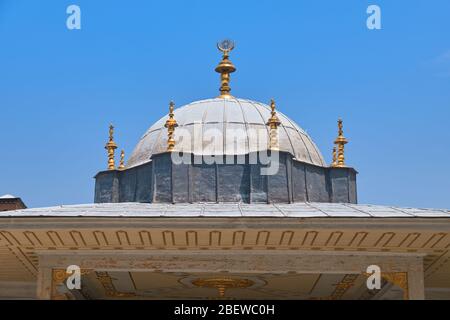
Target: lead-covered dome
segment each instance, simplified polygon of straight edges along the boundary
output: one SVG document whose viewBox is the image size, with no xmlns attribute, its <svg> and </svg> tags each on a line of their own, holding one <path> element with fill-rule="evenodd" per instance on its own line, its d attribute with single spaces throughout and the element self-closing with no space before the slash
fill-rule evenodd
<svg viewBox="0 0 450 320">
<path fill-rule="evenodd" d="M 231 97 L 225 98 L 218 98 L 197 101 L 176 109 L 174 113 L 178 126 L 175 131 L 175 150 L 201 155 L 209 155 L 213 149 L 213 154 L 219 154 L 234 155 L 267 150 L 269 138 L 269 128 L 266 124 L 271 115 L 271 111 L 268 105 L 248 100 Z M 289 118 L 277 111 L 278 116 L 281 123 L 278 129 L 278 139 L 280 151 L 288 152 L 297 160 L 319 166 L 326 166 L 322 155 L 307 133 Z M 136 146 L 127 163 L 127 167 L 133 167 L 149 162 L 152 155 L 167 152 L 167 130 L 164 126 L 167 119 L 166 115 L 149 128 Z M 211 139 L 215 139 L 215 147 L 211 149 Z"/>
<path fill-rule="evenodd" d="M 117 147 L 113 139 L 113 126 L 110 127 L 109 141 L 106 145 L 108 152 L 108 170 L 96 174 L 95 202 L 210 203 L 252 203 L 336 202 L 356 203 L 356 171 L 344 164 L 344 146 L 347 142 L 342 132 L 342 120 L 338 122 L 338 138 L 334 141 L 338 148 L 333 153 L 333 166 L 326 165 L 320 152 L 306 132 L 286 116 L 278 112 L 274 101 L 269 105 L 233 97 L 230 93 L 230 74 L 237 71 L 228 56 L 234 46 L 232 41 L 224 41 L 217 46 L 223 54 L 222 59 L 215 69 L 220 75 L 220 94 L 218 98 L 197 101 L 176 109 L 173 103 L 169 103 L 169 113 L 150 127 L 140 140 L 130 157 L 127 166 L 123 166 L 124 152 L 117 170 L 114 163 L 114 151 Z M 280 149 L 280 153 L 272 152 Z"/>
</svg>

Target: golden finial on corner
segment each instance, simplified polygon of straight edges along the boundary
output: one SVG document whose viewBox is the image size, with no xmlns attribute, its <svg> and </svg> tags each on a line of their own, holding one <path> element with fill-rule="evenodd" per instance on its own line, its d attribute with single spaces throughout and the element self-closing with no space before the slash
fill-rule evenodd
<svg viewBox="0 0 450 320">
<path fill-rule="evenodd" d="M 332 156 L 332 165 L 330 166 L 335 167 L 337 164 L 337 159 L 336 146 L 333 147 Z"/>
<path fill-rule="evenodd" d="M 344 147 L 348 142 L 346 138 L 344 137 L 343 132 L 343 123 L 342 119 L 338 119 L 338 136 L 334 142 L 337 146 L 337 158 L 333 163 L 332 167 L 345 167 Z"/>
<path fill-rule="evenodd" d="M 169 117 L 166 122 L 165 126 L 168 130 L 167 151 L 173 151 L 175 146 L 174 133 L 175 129 L 178 125 L 175 119 L 174 118 L 174 103 L 171 101 L 169 105 Z"/>
<path fill-rule="evenodd" d="M 125 153 L 123 149 L 121 151 L 120 157 L 120 161 L 118 169 L 121 170 L 123 170 L 125 167 L 124 161 L 125 155 Z"/>
<path fill-rule="evenodd" d="M 276 114 L 276 107 L 275 102 L 272 98 L 270 108 L 271 106 L 271 116 L 268 121 L 267 124 L 268 125 L 270 129 L 269 134 L 269 140 L 270 138 L 269 145 L 269 149 L 274 150 L 278 150 L 279 148 L 277 129 L 278 127 L 281 123 L 277 115 Z"/>
<path fill-rule="evenodd" d="M 229 85 L 230 81 L 230 74 L 236 71 L 236 69 L 232 62 L 229 59 L 229 53 L 233 50 L 235 45 L 233 41 L 228 39 L 221 42 L 217 44 L 217 48 L 223 53 L 222 61 L 219 64 L 215 69 L 215 71 L 221 74 L 221 79 L 220 94 L 219 98 L 228 98 L 232 97 L 230 94 L 231 89 Z"/>
<path fill-rule="evenodd" d="M 113 138 L 114 132 L 114 126 L 110 123 L 109 130 L 109 140 L 107 144 L 105 146 L 106 151 L 107 149 L 108 157 L 108 170 L 115 170 L 115 149 L 117 149 L 117 145 L 114 141 L 114 136 Z"/>
</svg>

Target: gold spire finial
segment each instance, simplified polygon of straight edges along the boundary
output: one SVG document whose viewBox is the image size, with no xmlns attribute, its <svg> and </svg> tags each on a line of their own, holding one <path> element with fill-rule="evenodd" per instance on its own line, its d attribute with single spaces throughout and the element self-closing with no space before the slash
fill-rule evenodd
<svg viewBox="0 0 450 320">
<path fill-rule="evenodd" d="M 175 129 L 178 125 L 175 119 L 174 118 L 174 103 L 171 101 L 169 105 L 169 117 L 166 122 L 165 126 L 168 130 L 167 151 L 173 151 L 175 146 L 174 133 Z"/>
<path fill-rule="evenodd" d="M 269 145 L 269 149 L 274 150 L 278 150 L 279 148 L 278 139 L 277 128 L 281 123 L 277 115 L 276 114 L 276 107 L 275 102 L 272 98 L 271 103 L 271 116 L 268 121 L 267 124 L 268 125 L 270 129 L 269 134 L 269 140 L 270 138 Z"/>
<path fill-rule="evenodd" d="M 229 58 L 229 54 L 234 48 L 234 41 L 226 39 L 221 42 L 217 44 L 217 48 L 223 53 L 222 61 L 219 64 L 215 69 L 215 71 L 221 74 L 221 79 L 220 94 L 219 98 L 228 98 L 232 97 L 230 94 L 231 89 L 229 85 L 230 81 L 230 74 L 236 71 L 236 69 L 232 62 L 227 58 Z"/>
<path fill-rule="evenodd" d="M 336 146 L 333 147 L 332 156 L 332 162 L 331 166 L 334 167 L 337 165 L 337 159 Z"/>
<path fill-rule="evenodd" d="M 343 132 L 343 123 L 342 119 L 338 119 L 338 136 L 334 142 L 337 146 L 337 159 L 333 159 L 333 163 L 332 166 L 335 167 L 345 167 L 344 147 L 348 142 L 346 138 L 344 137 Z"/>
<path fill-rule="evenodd" d="M 115 142 L 114 141 L 113 134 L 114 136 L 114 126 L 111 124 L 110 123 L 109 130 L 109 140 L 107 144 L 105 146 L 106 151 L 107 149 L 108 157 L 108 170 L 115 170 L 115 158 L 114 160 L 115 149 L 117 149 L 117 146 Z"/>
<path fill-rule="evenodd" d="M 121 170 L 123 170 L 125 167 L 124 161 L 125 155 L 125 153 L 123 149 L 121 151 L 120 157 L 120 161 L 118 169 Z"/>
</svg>

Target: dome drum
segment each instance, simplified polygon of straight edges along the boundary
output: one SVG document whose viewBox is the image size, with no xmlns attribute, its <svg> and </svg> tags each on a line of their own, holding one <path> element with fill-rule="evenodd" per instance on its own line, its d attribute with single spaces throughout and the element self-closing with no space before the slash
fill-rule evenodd
<svg viewBox="0 0 450 320">
<path fill-rule="evenodd" d="M 174 163 L 171 151 L 152 155 L 151 160 L 143 164 L 122 170 L 111 170 L 99 172 L 96 176 L 95 203 L 114 202 L 184 203 L 209 202 L 276 203 L 311 202 L 330 202 L 357 203 L 356 186 L 356 170 L 347 167 L 339 168 L 319 166 L 293 159 L 290 153 L 280 151 L 278 160 L 279 166 L 275 174 L 261 175 L 261 169 L 268 167 L 267 162 L 260 161 L 259 154 L 245 154 L 243 163 L 227 164 L 226 156 L 222 155 L 222 163 L 207 164 L 202 157 L 191 154 L 187 155 L 192 159 L 189 163 Z M 257 159 L 257 163 L 253 163 L 252 159 Z"/>
</svg>

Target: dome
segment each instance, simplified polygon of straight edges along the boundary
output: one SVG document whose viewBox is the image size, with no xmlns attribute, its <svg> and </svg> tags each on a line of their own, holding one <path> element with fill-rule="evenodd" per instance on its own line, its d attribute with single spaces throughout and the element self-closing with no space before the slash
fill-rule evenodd
<svg viewBox="0 0 450 320">
<path fill-rule="evenodd" d="M 95 202 L 208 203 L 253 203 L 333 202 L 356 203 L 356 170 L 345 166 L 344 145 L 348 142 L 343 135 L 342 120 L 338 120 L 338 134 L 333 151 L 333 162 L 331 166 L 326 165 L 320 152 L 307 133 L 294 122 L 278 111 L 273 100 L 269 105 L 249 100 L 236 98 L 231 95 L 230 76 L 236 69 L 228 57 L 234 46 L 231 41 L 224 41 L 217 46 L 222 53 L 222 59 L 215 69 L 220 75 L 220 95 L 216 98 L 197 101 L 175 109 L 173 102 L 169 104 L 169 113 L 151 126 L 142 137 L 124 166 L 124 152 L 121 152 L 120 165 L 116 168 L 114 158 L 114 152 L 117 146 L 113 138 L 113 125 L 109 131 L 109 140 L 105 147 L 108 152 L 108 170 L 96 174 Z M 272 151 L 281 150 L 280 154 Z"/>
<path fill-rule="evenodd" d="M 219 98 L 197 101 L 176 109 L 174 113 L 178 126 L 175 130 L 175 151 L 181 151 L 201 155 L 219 154 L 236 155 L 267 150 L 269 138 L 269 128 L 266 124 L 271 115 L 271 111 L 268 105 L 248 100 L 231 97 Z M 307 133 L 294 122 L 284 115 L 277 111 L 281 124 L 278 128 L 278 134 L 279 150 L 292 154 L 296 160 L 319 166 L 326 166 L 322 155 Z M 167 130 L 164 126 L 168 116 L 166 115 L 149 128 L 137 144 L 127 163 L 128 168 L 140 165 L 149 162 L 152 155 L 167 152 Z M 211 148 L 210 140 L 214 138 L 214 148 Z M 200 138 L 194 140 L 195 135 Z"/>
</svg>

